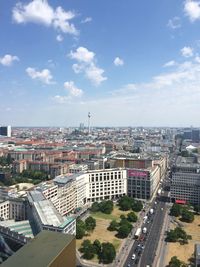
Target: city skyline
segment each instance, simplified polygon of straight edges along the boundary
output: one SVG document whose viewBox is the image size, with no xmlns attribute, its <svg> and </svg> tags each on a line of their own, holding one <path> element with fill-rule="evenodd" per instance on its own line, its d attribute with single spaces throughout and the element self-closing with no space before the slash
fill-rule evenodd
<svg viewBox="0 0 200 267">
<path fill-rule="evenodd" d="M 0 3 L 1 14 L 0 19 L 1 38 L 0 49 L 0 93 L 1 99 L 0 112 L 5 115 L 1 119 L 1 124 L 17 126 L 75 126 L 82 122 L 87 126 L 87 115 L 90 111 L 92 115 L 91 126 L 167 126 L 199 126 L 197 115 L 200 109 L 198 104 L 200 100 L 200 40 L 198 30 L 200 19 L 200 2 L 190 0 L 173 2 L 156 0 L 152 3 L 144 1 L 127 1 L 125 6 L 122 1 L 104 1 L 96 2 L 88 1 L 58 1 L 26 0 L 16 3 L 9 1 Z"/>
</svg>

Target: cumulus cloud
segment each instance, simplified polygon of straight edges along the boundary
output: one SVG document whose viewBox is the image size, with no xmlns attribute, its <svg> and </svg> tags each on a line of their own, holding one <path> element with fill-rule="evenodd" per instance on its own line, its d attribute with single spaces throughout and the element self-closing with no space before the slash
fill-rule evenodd
<svg viewBox="0 0 200 267">
<path fill-rule="evenodd" d="M 73 81 L 68 81 L 64 83 L 64 88 L 68 90 L 70 95 L 76 97 L 80 97 L 83 93 L 82 89 L 77 88 L 74 83 Z"/>
<path fill-rule="evenodd" d="M 61 104 L 69 103 L 73 98 L 80 98 L 83 94 L 83 90 L 77 87 L 73 81 L 66 81 L 64 84 L 64 88 L 67 90 L 68 94 L 66 95 L 57 95 L 53 97 L 53 100 L 58 103 Z"/>
<path fill-rule="evenodd" d="M 186 57 L 186 58 L 194 56 L 193 55 L 193 48 L 189 47 L 186 47 L 186 46 L 182 48 L 181 51 L 182 56 Z"/>
<path fill-rule="evenodd" d="M 174 17 L 171 19 L 169 19 L 167 26 L 172 29 L 176 29 L 181 27 L 181 21 L 179 17 Z"/>
<path fill-rule="evenodd" d="M 198 20 L 200 19 L 200 3 L 199 1 L 187 0 L 186 0 L 184 4 L 184 9 L 185 13 L 189 18 L 191 22 L 195 22 L 193 21 Z"/>
<path fill-rule="evenodd" d="M 56 36 L 56 40 L 59 42 L 62 42 L 63 40 L 63 36 L 59 34 L 59 35 Z"/>
<path fill-rule="evenodd" d="M 88 50 L 87 48 L 83 47 L 79 47 L 75 52 L 73 51 L 70 52 L 69 56 L 73 59 L 77 60 L 77 61 L 86 63 L 90 63 L 94 60 L 95 54 L 94 52 Z"/>
<path fill-rule="evenodd" d="M 173 60 L 170 61 L 166 63 L 165 63 L 163 67 L 171 67 L 176 65 L 176 62 Z"/>
<path fill-rule="evenodd" d="M 121 58 L 117 57 L 113 60 L 115 61 L 113 62 L 115 66 L 120 66 L 124 65 L 124 62 Z"/>
<path fill-rule="evenodd" d="M 103 69 L 96 66 L 95 59 L 95 53 L 91 51 L 84 47 L 80 47 L 75 50 L 77 51 L 71 51 L 69 55 L 68 55 L 70 58 L 75 60 L 79 62 L 72 65 L 72 67 L 75 73 L 84 73 L 87 79 L 88 79 L 96 86 L 100 85 L 103 81 L 107 80 L 107 77 L 103 76 L 104 72 L 104 70 Z"/>
<path fill-rule="evenodd" d="M 29 67 L 26 69 L 26 73 L 30 76 L 28 77 L 31 77 L 31 79 L 35 79 L 40 81 L 46 84 L 51 84 L 53 83 L 52 78 L 53 80 L 53 76 L 51 74 L 50 70 L 46 69 L 41 70 L 43 71 L 38 71 L 34 68 Z"/>
<path fill-rule="evenodd" d="M 10 66 L 12 65 L 14 61 L 19 61 L 19 58 L 17 56 L 13 56 L 9 54 L 8 54 L 4 55 L 4 56 L 0 58 L 0 64 L 2 64 L 4 66 Z"/>
<path fill-rule="evenodd" d="M 84 23 L 82 24 L 87 23 L 92 21 L 92 18 L 91 17 L 87 17 L 80 22 L 82 23 Z"/>
<path fill-rule="evenodd" d="M 75 27 L 73 23 L 68 22 L 75 17 L 75 13 L 71 11 L 66 11 L 61 7 L 59 6 L 55 9 L 49 5 L 47 0 L 34 0 L 27 4 L 24 4 L 20 2 L 16 4 L 12 11 L 12 16 L 14 21 L 19 24 L 24 23 L 32 22 L 33 23 L 42 24 L 46 26 L 51 26 L 60 31 L 64 33 L 70 33 L 68 34 L 78 35 L 78 31 Z"/>
</svg>

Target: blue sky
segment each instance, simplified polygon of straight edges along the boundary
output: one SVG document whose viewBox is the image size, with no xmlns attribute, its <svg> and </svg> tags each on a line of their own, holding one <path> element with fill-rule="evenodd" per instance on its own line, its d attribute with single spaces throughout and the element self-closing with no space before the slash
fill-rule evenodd
<svg viewBox="0 0 200 267">
<path fill-rule="evenodd" d="M 1 34 L 0 49 L 0 92 L 1 102 L 0 106 L 1 118 L 0 124 L 10 124 L 16 126 L 78 126 L 80 122 L 87 124 L 87 113 L 91 111 L 91 121 L 93 126 L 199 126 L 200 100 L 200 1 L 188 0 L 156 0 L 152 1 L 142 0 L 129 0 L 125 1 L 113 0 L 106 1 L 80 0 L 71 1 L 51 0 L 18 1 L 0 1 L 0 30 Z"/>
</svg>

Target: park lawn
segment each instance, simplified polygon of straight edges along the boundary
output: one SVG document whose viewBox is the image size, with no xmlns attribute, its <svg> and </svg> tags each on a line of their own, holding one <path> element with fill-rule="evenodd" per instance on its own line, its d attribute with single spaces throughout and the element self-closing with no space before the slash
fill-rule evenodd
<svg viewBox="0 0 200 267">
<path fill-rule="evenodd" d="M 169 262 L 171 258 L 171 257 L 176 256 L 181 260 L 185 262 L 185 263 L 189 263 L 189 259 L 193 257 L 195 243 L 200 243 L 200 217 L 199 215 L 195 215 L 195 218 L 193 222 L 191 223 L 186 223 L 182 222 L 180 223 L 184 226 L 183 228 L 186 232 L 187 234 L 192 236 L 192 240 L 188 240 L 188 244 L 182 245 L 181 246 L 178 242 L 174 243 L 168 243 L 167 248 L 167 252 L 165 264 L 167 265 Z M 174 229 L 174 226 L 171 222 L 170 227 L 170 229 Z"/>
<path fill-rule="evenodd" d="M 113 210 L 111 214 L 107 214 L 100 212 L 92 212 L 91 215 L 93 217 L 96 219 L 97 219 L 100 218 L 98 219 L 111 220 L 119 220 L 121 215 L 126 215 L 133 210 L 125 211 L 123 211 L 119 209 L 119 207 L 115 205 Z"/>
<path fill-rule="evenodd" d="M 88 236 L 84 236 L 83 238 L 79 240 L 77 238 L 76 242 L 76 246 L 78 250 L 81 246 L 81 244 L 84 240 L 88 239 L 92 241 L 90 242 L 94 242 L 97 238 L 101 243 L 104 242 L 108 242 L 112 243 L 115 247 L 116 251 L 118 250 L 123 240 L 116 237 L 115 238 L 116 231 L 108 231 L 107 228 L 109 225 L 111 220 L 105 220 L 101 218 L 96 218 L 96 226 L 93 232 L 90 232 Z"/>
</svg>

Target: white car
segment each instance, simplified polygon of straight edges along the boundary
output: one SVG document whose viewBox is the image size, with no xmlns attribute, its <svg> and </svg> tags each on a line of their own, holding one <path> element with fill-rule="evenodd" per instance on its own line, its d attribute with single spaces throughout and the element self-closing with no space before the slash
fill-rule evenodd
<svg viewBox="0 0 200 267">
<path fill-rule="evenodd" d="M 132 256 L 132 260 L 134 260 L 136 256 L 134 253 Z"/>
</svg>

